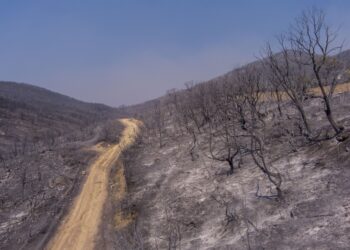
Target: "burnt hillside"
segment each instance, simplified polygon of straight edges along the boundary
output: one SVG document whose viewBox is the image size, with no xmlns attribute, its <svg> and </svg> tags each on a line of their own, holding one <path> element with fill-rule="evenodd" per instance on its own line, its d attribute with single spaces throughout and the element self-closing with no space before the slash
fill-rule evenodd
<svg viewBox="0 0 350 250">
<path fill-rule="evenodd" d="M 87 103 L 35 86 L 21 83 L 5 82 L 0 82 L 0 152 L 1 158 L 11 158 L 11 154 L 17 154 L 13 151 L 19 150 L 18 147 L 30 144 L 43 143 L 50 144 L 59 137 L 64 135 L 71 134 L 77 135 L 76 131 L 81 131 L 85 129 L 90 125 L 95 125 L 104 120 L 119 116 L 118 110 L 102 104 L 97 104 Z"/>
<path fill-rule="evenodd" d="M 228 82 L 232 82 L 237 75 L 238 72 L 247 68 L 247 67 L 251 67 L 263 72 L 263 78 L 265 78 L 265 81 L 268 81 L 268 77 L 266 74 L 266 65 L 264 65 L 264 58 L 254 61 L 249 63 L 239 68 L 236 68 L 230 71 L 219 76 L 204 82 L 198 82 L 190 81 L 185 84 L 183 89 L 178 90 L 176 89 L 168 90 L 168 93 L 161 97 L 138 104 L 126 107 L 127 112 L 131 115 L 136 116 L 143 114 L 152 109 L 156 104 L 160 102 L 165 103 L 169 101 L 169 94 L 176 92 L 179 94 L 183 93 L 186 88 L 194 86 L 198 87 L 200 86 L 213 84 L 216 85 L 222 85 Z M 334 55 L 334 57 L 340 64 L 342 69 L 339 75 L 340 83 L 348 83 L 350 80 L 350 49 L 341 52 L 338 54 Z M 278 60 L 282 60 L 281 56 L 281 52 L 273 54 Z M 265 91 L 269 91 L 268 86 L 264 84 Z M 311 71 L 310 67 L 307 71 Z"/>
<path fill-rule="evenodd" d="M 346 50 L 342 52 L 337 55 L 336 57 L 344 63 L 347 69 L 349 69 L 350 67 L 350 50 Z"/>
<path fill-rule="evenodd" d="M 348 67 L 347 62 L 349 53 L 334 54 L 341 46 L 331 43 L 335 40 L 324 22 L 322 13 L 312 12 L 303 15 L 293 30 L 281 37 L 279 50 L 275 51 L 268 47 L 263 58 L 207 82 L 186 84 L 185 90 L 172 90 L 162 97 L 134 107 L 134 112 L 143 120 L 145 125 L 139 142 L 126 158 L 129 196 L 125 201 L 125 211 L 131 211 L 138 216 L 133 227 L 118 231 L 113 238 L 132 239 L 121 247 L 115 242 L 116 249 L 136 249 L 140 245 L 150 249 L 347 249 L 350 243 L 349 234 L 349 173 L 350 132 Z"/>
<path fill-rule="evenodd" d="M 79 189 L 81 182 L 90 163 L 98 153 L 90 148 L 100 141 L 113 142 L 117 140 L 122 127 L 114 119 L 124 115 L 120 110 L 100 104 L 87 103 L 41 88 L 32 85 L 7 82 L 0 82 L 0 249 L 37 249 L 43 246 L 70 202 Z"/>
</svg>

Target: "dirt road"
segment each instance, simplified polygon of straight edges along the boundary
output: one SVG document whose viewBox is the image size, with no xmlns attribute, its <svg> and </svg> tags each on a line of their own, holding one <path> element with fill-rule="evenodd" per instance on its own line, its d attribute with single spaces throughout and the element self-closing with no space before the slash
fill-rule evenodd
<svg viewBox="0 0 350 250">
<path fill-rule="evenodd" d="M 125 127 L 119 143 L 108 148 L 101 154 L 91 166 L 88 175 L 80 193 L 66 216 L 58 228 L 56 233 L 47 246 L 47 249 L 54 250 L 76 250 L 81 249 L 83 250 L 94 249 L 96 236 L 100 225 L 103 207 L 108 195 L 108 183 L 110 170 L 113 165 L 118 159 L 123 150 L 133 143 L 137 134 L 139 129 L 138 125 L 138 121 L 131 119 L 121 119 L 121 121 Z"/>
</svg>

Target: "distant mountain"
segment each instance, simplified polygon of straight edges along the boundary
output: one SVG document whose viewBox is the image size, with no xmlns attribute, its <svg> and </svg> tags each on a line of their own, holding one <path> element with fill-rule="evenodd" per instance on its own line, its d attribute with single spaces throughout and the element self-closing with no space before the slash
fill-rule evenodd
<svg viewBox="0 0 350 250">
<path fill-rule="evenodd" d="M 60 113 L 71 112 L 77 112 L 81 115 L 86 115 L 88 119 L 90 115 L 97 115 L 101 117 L 111 114 L 116 110 L 103 104 L 86 103 L 64 95 L 39 87 L 33 85 L 21 83 L 9 82 L 0 82 L 0 97 L 18 103 L 22 103 L 29 107 L 43 111 L 52 111 Z"/>
<path fill-rule="evenodd" d="M 11 82 L 0 82 L 0 158 L 8 158 L 16 154 L 17 146 L 29 143 L 33 144 L 45 141 L 47 143 L 55 138 L 66 135 L 73 140 L 80 133 L 86 128 L 91 125 L 97 124 L 111 118 L 116 118 L 120 113 L 117 109 L 101 104 L 86 103 L 64 95 L 50 91 L 46 89 L 27 84 Z"/>
<path fill-rule="evenodd" d="M 344 63 L 347 69 L 350 69 L 350 49 L 348 50 L 346 50 L 340 53 L 336 56 L 338 59 Z"/>
</svg>

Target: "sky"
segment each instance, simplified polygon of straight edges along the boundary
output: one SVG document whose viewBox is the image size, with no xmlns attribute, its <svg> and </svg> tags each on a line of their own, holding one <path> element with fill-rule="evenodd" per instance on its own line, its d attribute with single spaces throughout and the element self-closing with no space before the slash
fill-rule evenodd
<svg viewBox="0 0 350 250">
<path fill-rule="evenodd" d="M 167 90 L 174 88 L 183 88 L 184 83 L 192 80 L 198 82 L 211 79 L 256 59 L 265 43 L 287 29 L 290 24 L 303 10 L 316 6 L 326 11 L 329 23 L 336 28 L 340 27 L 340 39 L 345 41 L 345 48 L 350 48 L 350 1 L 345 0 L 204 0 L 44 0 L 0 0 L 0 80 L 22 82 L 37 85 L 84 101 L 104 103 L 113 106 L 136 104 L 165 94 Z"/>
</svg>

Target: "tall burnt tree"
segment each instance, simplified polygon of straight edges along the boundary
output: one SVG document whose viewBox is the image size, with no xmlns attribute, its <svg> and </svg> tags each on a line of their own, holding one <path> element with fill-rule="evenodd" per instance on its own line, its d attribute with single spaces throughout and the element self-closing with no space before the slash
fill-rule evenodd
<svg viewBox="0 0 350 250">
<path fill-rule="evenodd" d="M 341 69 L 341 65 L 333 56 L 341 50 L 342 45 L 337 42 L 337 32 L 330 27 L 326 21 L 325 13 L 321 10 L 315 8 L 303 12 L 301 16 L 297 18 L 289 33 L 289 39 L 291 47 L 294 51 L 299 51 L 305 55 L 300 62 L 305 65 L 309 65 L 312 69 L 313 82 L 319 87 L 324 104 L 326 116 L 335 133 L 341 133 L 342 127 L 338 125 L 334 118 L 331 100 L 336 86 L 338 82 L 337 78 Z"/>
</svg>

